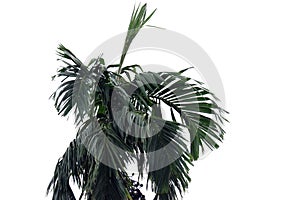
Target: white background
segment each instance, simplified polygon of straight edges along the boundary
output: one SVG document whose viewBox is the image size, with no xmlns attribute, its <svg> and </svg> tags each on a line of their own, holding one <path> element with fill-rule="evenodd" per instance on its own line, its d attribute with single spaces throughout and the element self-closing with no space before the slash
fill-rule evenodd
<svg viewBox="0 0 300 200">
<path fill-rule="evenodd" d="M 184 200 L 212 200 L 229 199 L 234 200 L 273 199 L 283 199 L 296 200 L 300 199 L 299 124 L 299 106 L 300 30 L 299 25 L 300 14 L 298 1 L 285 0 L 277 1 L 256 0 L 246 1 L 237 0 L 219 1 L 184 1 L 164 0 L 162 1 L 149 1 L 149 8 L 159 8 L 150 24 L 174 30 L 186 35 L 201 45 L 210 56 L 217 67 L 225 87 L 227 108 L 230 112 L 229 118 L 231 123 L 226 126 L 227 133 L 225 141 L 221 148 L 209 155 L 206 159 L 198 161 L 191 171 L 192 182 Z M 75 133 L 72 123 L 56 115 L 52 101 L 47 99 L 56 86 L 50 79 L 60 64 L 56 61 L 55 49 L 61 42 L 83 60 L 102 42 L 114 35 L 126 30 L 134 1 L 88 1 L 29 1 L 0 1 L 0 36 L 1 75 L 0 81 L 1 97 L 0 111 L 1 115 L 0 176 L 1 199 L 51 199 L 45 197 L 46 187 L 51 177 L 58 158 L 65 150 Z"/>
</svg>

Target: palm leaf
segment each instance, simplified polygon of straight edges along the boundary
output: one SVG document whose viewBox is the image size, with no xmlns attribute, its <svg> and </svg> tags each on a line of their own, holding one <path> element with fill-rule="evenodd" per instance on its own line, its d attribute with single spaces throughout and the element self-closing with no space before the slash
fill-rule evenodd
<svg viewBox="0 0 300 200">
<path fill-rule="evenodd" d="M 51 96 L 55 101 L 55 106 L 59 114 L 63 116 L 67 116 L 72 109 L 76 114 L 76 123 L 82 122 L 86 115 L 91 115 L 92 109 L 91 105 L 94 103 L 91 94 L 93 94 L 95 89 L 95 84 L 96 76 L 101 76 L 102 74 L 99 70 L 95 72 L 98 68 L 98 64 L 96 61 L 91 71 L 85 66 L 82 63 L 73 53 L 62 45 L 59 45 L 58 50 L 58 55 L 62 58 L 58 60 L 61 60 L 66 66 L 61 67 L 58 71 L 56 77 L 63 77 L 62 84 L 58 88 Z M 102 60 L 100 58 L 96 60 Z M 69 63 L 70 60 L 73 63 Z"/>
<path fill-rule="evenodd" d="M 157 73 L 149 72 L 146 73 L 141 73 L 137 75 L 134 81 L 136 82 L 141 81 L 145 89 L 146 89 L 150 99 L 152 98 L 161 101 L 179 113 L 184 125 L 186 125 L 191 135 L 194 139 L 191 145 L 191 149 L 193 157 L 196 161 L 198 158 L 200 153 L 199 148 L 199 144 L 202 149 L 203 154 L 206 146 L 210 149 L 218 148 L 218 142 L 222 141 L 225 132 L 219 123 L 223 123 L 225 110 L 224 110 L 217 105 L 215 96 L 208 90 L 202 86 L 200 82 L 194 81 L 189 78 L 182 75 L 182 73 L 166 72 Z"/>
<path fill-rule="evenodd" d="M 123 49 L 122 54 L 120 61 L 118 73 L 119 75 L 121 72 L 121 68 L 125 58 L 128 50 L 133 40 L 136 36 L 142 27 L 148 22 L 155 12 L 157 10 L 154 10 L 147 18 L 147 4 L 144 4 L 141 8 L 140 5 L 136 8 L 134 7 L 129 25 L 125 41 Z"/>
</svg>

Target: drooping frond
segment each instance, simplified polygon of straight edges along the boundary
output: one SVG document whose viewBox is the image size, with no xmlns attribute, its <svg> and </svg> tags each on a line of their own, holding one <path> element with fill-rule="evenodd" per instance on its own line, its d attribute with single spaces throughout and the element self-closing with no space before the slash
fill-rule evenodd
<svg viewBox="0 0 300 200">
<path fill-rule="evenodd" d="M 62 45 L 59 45 L 57 53 L 62 58 L 58 59 L 66 65 L 60 68 L 57 73 L 56 77 L 62 77 L 61 84 L 55 92 L 51 96 L 55 101 L 55 106 L 59 114 L 63 116 L 67 116 L 72 110 L 76 113 L 76 123 L 82 122 L 85 116 L 91 114 L 93 107 L 89 105 L 94 104 L 92 94 L 94 93 L 96 76 L 102 76 L 101 71 L 99 71 L 99 64 L 96 62 L 97 65 L 92 68 L 94 71 L 89 70 L 87 66 L 83 65 L 82 63 L 72 52 Z"/>
<path fill-rule="evenodd" d="M 133 151 L 132 147 L 127 144 L 122 141 L 124 141 L 120 134 L 115 130 L 111 124 L 101 124 L 95 119 L 93 120 L 87 120 L 82 126 L 78 132 L 78 136 L 77 137 L 81 144 L 82 144 L 86 147 L 96 160 L 96 161 L 104 163 L 112 168 L 117 169 L 124 171 L 126 164 L 130 163 L 131 159 L 126 152 L 131 152 Z"/>
<path fill-rule="evenodd" d="M 148 163 L 150 171 L 147 179 L 152 182 L 152 190 L 157 193 L 157 199 L 166 199 L 171 200 L 177 198 L 176 191 L 182 194 L 186 189 L 190 180 L 188 173 L 192 160 L 197 160 L 200 154 L 204 152 L 206 148 L 212 149 L 218 148 L 218 144 L 223 140 L 223 136 L 225 132 L 221 125 L 225 119 L 223 114 L 227 112 L 217 105 L 218 99 L 209 90 L 205 88 L 201 82 L 183 76 L 184 70 L 177 73 L 171 72 L 164 72 L 158 73 L 148 72 L 135 74 L 134 80 L 129 83 L 125 83 L 118 86 L 121 95 L 117 98 L 121 103 L 123 99 L 127 99 L 120 106 L 115 108 L 114 112 L 118 113 L 117 124 L 124 126 L 120 128 L 136 136 L 136 143 L 143 143 L 139 146 L 142 152 L 149 153 L 162 149 L 166 150 L 163 153 L 155 154 L 155 159 L 148 158 Z M 191 139 L 190 144 L 191 151 L 189 154 L 185 143 L 185 138 L 180 137 L 183 128 L 187 128 L 190 134 Z M 172 121 L 164 120 L 161 114 L 162 107 L 162 102 L 171 109 Z M 162 169 L 154 170 L 158 166 L 157 161 L 161 162 L 171 157 L 175 157 L 174 162 Z M 175 111 L 179 114 L 181 120 L 176 120 Z M 166 149 L 165 148 L 169 143 L 177 144 Z M 164 176 L 165 182 L 161 182 L 160 178 Z M 202 152 L 198 149 L 202 147 Z"/>
<path fill-rule="evenodd" d="M 148 94 L 149 98 L 159 100 L 163 102 L 179 114 L 183 122 L 187 127 L 193 139 L 191 146 L 192 154 L 194 159 L 197 160 L 201 152 L 199 150 L 199 145 L 204 152 L 205 146 L 211 149 L 218 148 L 218 142 L 222 141 L 225 132 L 221 126 L 224 120 L 227 120 L 222 116 L 227 112 L 218 106 L 216 97 L 198 81 L 194 81 L 187 77 L 183 76 L 181 72 L 177 73 L 171 72 L 164 72 L 158 73 L 149 72 L 138 74 L 135 79 L 136 82 L 141 82 Z"/>
<path fill-rule="evenodd" d="M 56 166 L 54 175 L 47 189 L 47 193 L 53 191 L 53 200 L 76 200 L 76 199 L 70 185 L 70 180 L 73 180 L 81 190 L 80 200 L 84 197 L 88 200 L 92 200 L 96 199 L 103 200 L 116 200 L 114 199 L 126 200 L 130 198 L 128 190 L 131 188 L 133 182 L 128 176 L 126 172 L 117 170 L 98 162 L 82 143 L 77 140 L 73 140 L 62 157 L 61 157 Z"/>
<path fill-rule="evenodd" d="M 86 188 L 91 186 L 90 182 L 92 182 L 93 178 L 91 173 L 95 171 L 97 167 L 97 165 L 93 156 L 87 152 L 86 148 L 82 145 L 78 144 L 76 140 L 73 140 L 70 144 L 63 156 L 59 160 L 55 169 L 54 175 L 48 187 L 47 192 L 48 193 L 53 189 L 53 200 L 76 200 L 72 190 L 69 183 L 70 178 L 79 186 L 77 187 Z"/>
<path fill-rule="evenodd" d="M 173 200 L 178 199 L 177 192 L 181 195 L 181 197 L 188 187 L 188 185 L 191 180 L 190 176 L 189 175 L 189 166 L 192 166 L 191 161 L 188 154 L 185 153 L 179 158 L 175 161 L 169 165 L 161 169 L 154 171 L 150 172 L 148 175 L 148 181 L 151 181 L 151 185 L 152 189 L 156 194 L 154 200 Z"/>
</svg>

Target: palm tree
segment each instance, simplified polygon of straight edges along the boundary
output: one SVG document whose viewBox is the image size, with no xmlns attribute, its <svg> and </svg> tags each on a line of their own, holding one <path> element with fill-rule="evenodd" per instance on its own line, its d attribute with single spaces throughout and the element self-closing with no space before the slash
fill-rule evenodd
<svg viewBox="0 0 300 200">
<path fill-rule="evenodd" d="M 64 65 L 58 71 L 54 78 L 59 77 L 63 78 L 59 87 L 52 95 L 59 115 L 64 116 L 75 115 L 75 123 L 78 128 L 77 135 L 58 162 L 54 174 L 46 193 L 53 192 L 53 200 L 76 200 L 70 185 L 70 179 L 81 189 L 80 199 L 85 198 L 89 200 L 141 200 L 146 198 L 139 190 L 142 185 L 127 174 L 125 165 L 133 160 L 132 154 L 139 158 L 139 178 L 143 177 L 143 168 L 148 165 L 148 169 L 165 156 L 177 156 L 175 160 L 164 167 L 151 170 L 147 173 L 147 183 L 156 195 L 154 200 L 174 200 L 186 190 L 191 179 L 189 175 L 189 168 L 207 148 L 214 150 L 222 140 L 225 132 L 222 128 L 225 110 L 219 107 L 217 103 L 218 99 L 198 81 L 183 75 L 187 69 L 177 72 L 143 72 L 143 68 L 138 65 L 123 66 L 124 59 L 131 43 L 140 30 L 152 16 L 155 10 L 147 17 L 146 4 L 133 9 L 131 18 L 121 58 L 119 64 L 106 66 L 104 60 L 101 56 L 92 60 L 88 65 L 84 65 L 72 52 L 62 45 L 59 45 L 57 53 Z M 170 150 L 163 153 L 159 159 L 143 159 L 153 152 L 171 143 Z M 184 131 L 188 132 L 193 139 L 189 144 L 190 152 L 182 135 Z M 162 114 L 162 109 L 168 109 L 171 119 L 167 119 Z M 148 137 L 134 137 L 138 135 Z M 107 162 L 101 162 L 104 158 Z M 117 120 L 114 115 L 118 116 Z"/>
</svg>

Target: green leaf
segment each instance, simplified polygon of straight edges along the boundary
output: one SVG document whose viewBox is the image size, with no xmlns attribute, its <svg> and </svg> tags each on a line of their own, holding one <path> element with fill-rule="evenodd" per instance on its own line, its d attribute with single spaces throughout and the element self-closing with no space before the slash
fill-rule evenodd
<svg viewBox="0 0 300 200">
<path fill-rule="evenodd" d="M 150 19 L 152 17 L 156 10 L 154 10 L 146 19 L 147 11 L 147 4 L 145 3 L 141 8 L 140 5 L 136 8 L 134 7 L 129 25 L 127 34 L 124 45 L 120 62 L 118 73 L 119 75 L 121 72 L 122 66 L 126 56 L 128 50 L 133 40 L 140 30 Z"/>
</svg>

